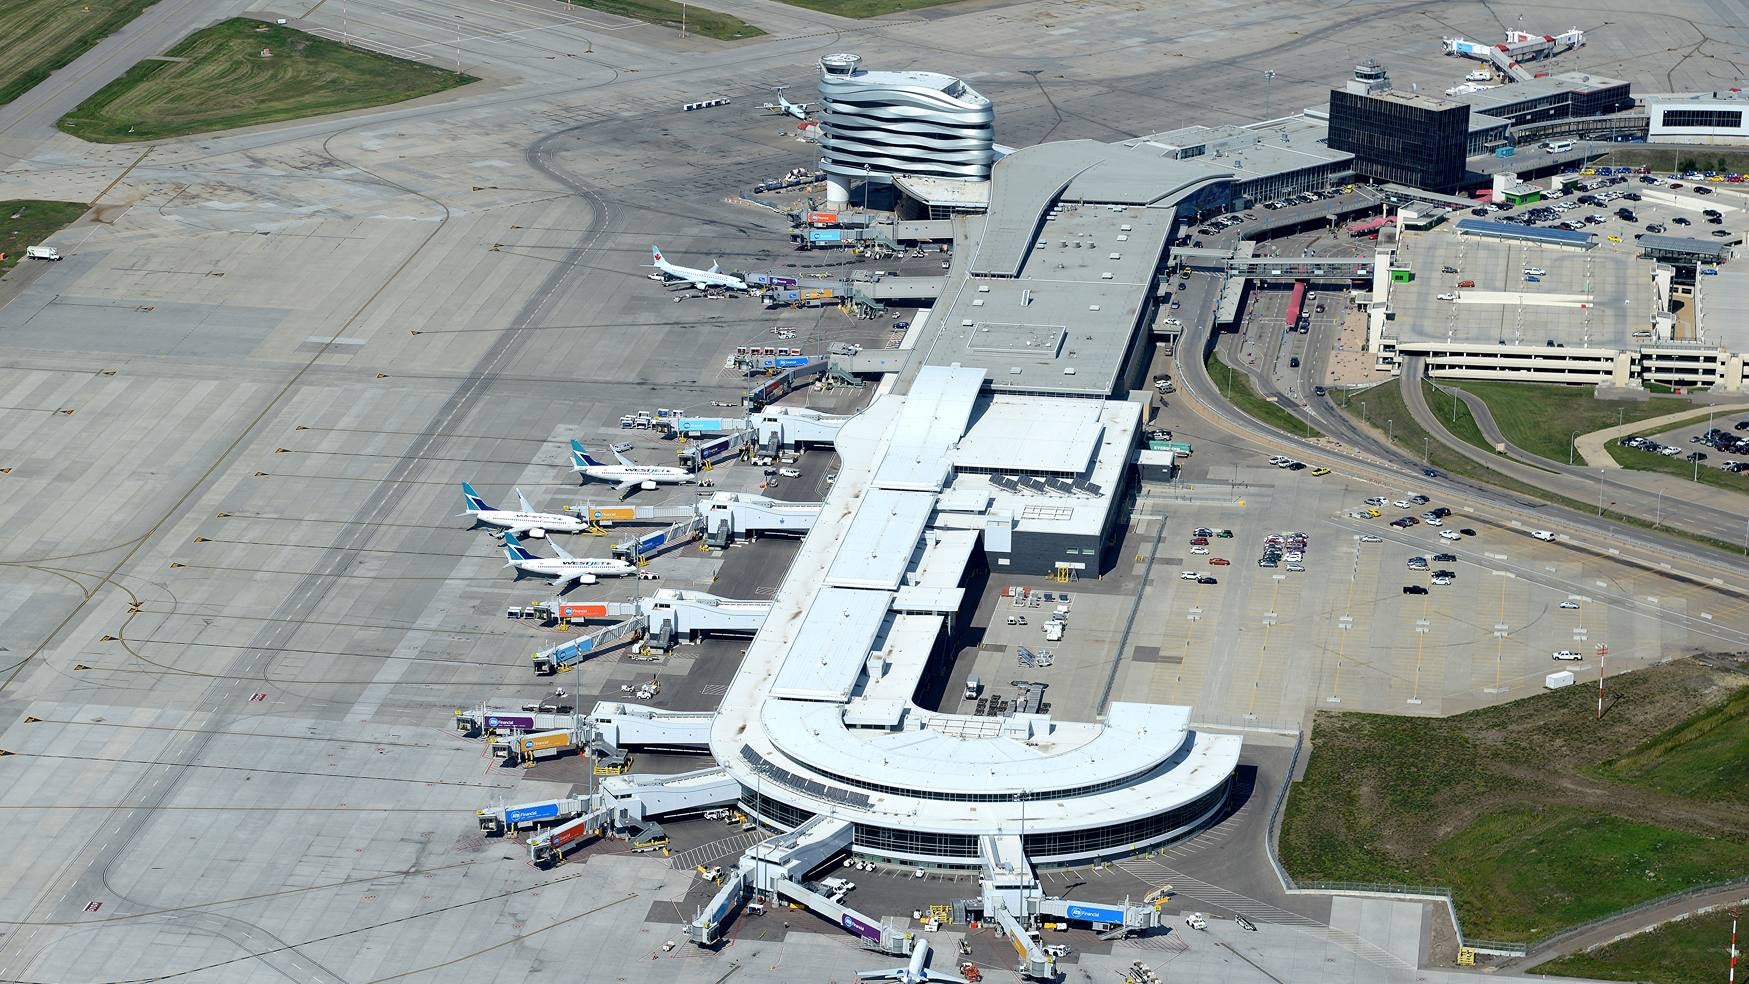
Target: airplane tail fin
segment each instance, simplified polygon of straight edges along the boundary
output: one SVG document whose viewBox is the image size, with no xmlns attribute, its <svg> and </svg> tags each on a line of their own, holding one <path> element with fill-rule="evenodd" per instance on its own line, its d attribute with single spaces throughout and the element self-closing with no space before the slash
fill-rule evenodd
<svg viewBox="0 0 1749 984">
<path fill-rule="evenodd" d="M 579 440 L 572 438 L 571 443 L 572 455 L 575 469 L 580 470 L 587 467 L 598 466 L 603 463 L 591 457 Z"/>
<path fill-rule="evenodd" d="M 472 514 L 493 509 L 473 488 L 468 482 L 462 482 L 462 490 L 467 506 L 467 514 Z"/>
<path fill-rule="evenodd" d="M 660 267 L 665 261 L 659 247 L 652 245 L 651 249 L 652 261 L 652 267 Z"/>
<path fill-rule="evenodd" d="M 513 532 L 506 531 L 503 536 L 503 542 L 508 560 L 506 566 L 513 566 L 518 563 L 537 559 L 535 555 L 525 548 Z"/>
</svg>

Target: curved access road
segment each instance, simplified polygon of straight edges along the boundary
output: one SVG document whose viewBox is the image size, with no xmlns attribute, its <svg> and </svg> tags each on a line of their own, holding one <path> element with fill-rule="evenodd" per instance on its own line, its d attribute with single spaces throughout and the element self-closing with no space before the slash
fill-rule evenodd
<svg viewBox="0 0 1749 984">
<path fill-rule="evenodd" d="M 1742 543 L 1749 551 L 1749 517 L 1728 501 L 1721 507 L 1714 496 L 1701 494 L 1702 486 L 1683 487 L 1680 498 L 1631 471 L 1574 467 L 1547 461 L 1534 465 L 1509 454 L 1505 456 L 1485 451 L 1448 433 L 1426 401 L 1421 385 L 1423 362 L 1417 358 L 1406 358 L 1400 379 L 1403 399 L 1417 423 L 1449 449 L 1502 475 L 1575 501 L 1594 502 L 1615 512 L 1656 519 L 1666 526 L 1729 543 Z M 1662 552 L 1663 558 L 1684 557 L 1697 553 L 1694 545 L 1592 516 L 1585 525 L 1594 530 L 1606 530 L 1612 539 L 1637 541 Z M 1732 565 L 1734 570 L 1749 571 L 1740 556 Z M 1518 449 L 1518 455 L 1534 459 L 1528 452 Z M 1735 496 L 1720 489 L 1719 496 Z"/>
<path fill-rule="evenodd" d="M 1255 445 L 1371 480 L 1393 489 L 1420 489 L 1463 499 L 1488 508 L 1511 525 L 1555 530 L 1567 545 L 1633 562 L 1671 575 L 1686 577 L 1740 597 L 1749 597 L 1749 559 L 1701 548 L 1687 541 L 1607 520 L 1578 510 L 1535 500 L 1454 476 L 1424 476 L 1422 465 L 1367 433 L 1326 400 L 1288 406 L 1329 436 L 1324 440 L 1305 440 L 1281 434 L 1246 416 L 1225 401 L 1202 360 L 1212 337 L 1212 312 L 1196 312 L 1202 316 L 1188 318 L 1185 334 L 1173 357 L 1183 403 L 1207 422 Z M 1453 442 L 1453 448 L 1508 476 L 1582 501 L 1597 494 L 1599 483 L 1576 487 L 1577 477 L 1547 472 L 1487 453 L 1452 437 L 1438 426 L 1413 385 L 1424 428 Z M 1607 494 L 1619 486 L 1608 483 L 1605 501 L 1620 509 L 1640 506 L 1637 489 L 1633 506 Z M 1722 524 L 1726 517 L 1707 509 L 1709 523 Z M 1418 367 L 1405 367 L 1405 376 L 1417 380 Z M 1744 518 L 1733 514 L 1728 520 L 1741 530 Z M 1643 514 L 1652 515 L 1652 503 L 1647 500 Z"/>
</svg>

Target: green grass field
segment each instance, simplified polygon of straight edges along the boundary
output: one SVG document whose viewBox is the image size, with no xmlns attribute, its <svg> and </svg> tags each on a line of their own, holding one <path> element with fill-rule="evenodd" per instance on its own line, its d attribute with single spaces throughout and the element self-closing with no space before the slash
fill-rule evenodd
<svg viewBox="0 0 1749 984">
<path fill-rule="evenodd" d="M 1723 703 L 1714 705 L 1628 753 L 1599 765 L 1596 774 L 1639 784 L 1673 796 L 1749 805 L 1749 690 L 1739 692 Z"/>
<path fill-rule="evenodd" d="M 1683 784 L 1637 773 L 1624 782 L 1613 762 L 1650 763 L 1678 748 L 1692 751 L 1669 775 L 1709 775 L 1708 766 L 1726 755 L 1737 732 L 1708 722 L 1740 714 L 1743 679 L 1687 660 L 1618 678 L 1610 685 L 1617 697 L 1601 722 L 1594 718 L 1595 689 L 1579 686 L 1535 694 L 1517 702 L 1442 719 L 1322 712 L 1316 717 L 1305 777 L 1290 792 L 1280 836 L 1281 862 L 1297 880 L 1442 884 L 1452 888 L 1466 933 L 1473 938 L 1521 942 L 1678 890 L 1749 874 L 1749 817 L 1733 803 L 1718 803 L 1674 791 Z M 1733 780 L 1729 772 L 1709 778 L 1716 786 Z M 1695 715 L 1688 731 L 1669 725 Z M 1507 681 L 1529 693 L 1524 681 Z"/>
<path fill-rule="evenodd" d="M 60 129 L 86 140 L 109 143 L 139 141 L 222 130 L 395 103 L 476 81 L 473 77 L 430 66 L 344 46 L 289 28 L 237 17 L 193 33 L 168 51 L 167 56 L 185 61 L 143 60 L 59 120 Z"/>
<path fill-rule="evenodd" d="M 955 0 L 781 0 L 792 5 L 849 18 L 868 18 L 893 13 L 941 5 Z"/>
<path fill-rule="evenodd" d="M 1492 444 L 1487 441 L 1469 408 L 1462 400 L 1429 381 L 1422 380 L 1425 401 L 1451 434 L 1472 445 L 1490 453 L 1496 453 Z"/>
<path fill-rule="evenodd" d="M 1719 911 L 1689 918 L 1586 952 L 1573 954 L 1535 967 L 1531 973 L 1609 980 L 1678 984 L 1725 980 L 1729 965 L 1731 919 L 1728 912 Z"/>
<path fill-rule="evenodd" d="M 601 12 L 679 29 L 683 19 L 683 5 L 677 0 L 567 0 L 572 4 Z M 687 3 L 684 7 L 684 23 L 688 33 L 720 40 L 733 40 L 764 36 L 767 32 L 734 16 Z"/>
<path fill-rule="evenodd" d="M 1694 404 L 1683 397 L 1654 397 L 1645 401 L 1602 401 L 1595 398 L 1590 387 L 1498 382 L 1444 381 L 1441 385 L 1460 388 L 1483 399 L 1507 439 L 1526 451 L 1564 464 L 1568 460 L 1570 439 L 1575 432 L 1581 434 L 1693 408 Z"/>
<path fill-rule="evenodd" d="M 85 203 L 56 201 L 0 200 L 0 252 L 6 255 L 0 262 L 0 276 L 22 261 L 27 247 L 39 244 L 49 236 L 78 219 L 90 207 Z"/>
<path fill-rule="evenodd" d="M 83 0 L 79 2 L 46 2 L 42 0 L 0 0 L 0 106 L 9 103 L 140 15 L 156 0 Z"/>
<path fill-rule="evenodd" d="M 1211 350 L 1205 361 L 1210 377 L 1226 398 L 1244 414 L 1292 435 L 1303 437 L 1322 437 L 1321 433 L 1275 402 L 1266 399 L 1253 388 L 1248 377 L 1242 371 L 1232 370 Z"/>
</svg>

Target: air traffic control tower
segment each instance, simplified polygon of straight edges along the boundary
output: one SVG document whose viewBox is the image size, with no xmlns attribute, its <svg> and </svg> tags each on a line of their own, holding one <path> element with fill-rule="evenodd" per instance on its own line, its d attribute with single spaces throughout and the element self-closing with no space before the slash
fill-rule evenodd
<svg viewBox="0 0 1749 984">
<path fill-rule="evenodd" d="M 937 73 L 865 71 L 856 54 L 838 53 L 822 57 L 818 93 L 821 105 L 821 165 L 827 176 L 829 203 L 847 203 L 852 180 L 884 184 L 901 175 L 980 181 L 989 179 L 994 158 L 994 114 L 990 101 L 957 78 Z"/>
</svg>

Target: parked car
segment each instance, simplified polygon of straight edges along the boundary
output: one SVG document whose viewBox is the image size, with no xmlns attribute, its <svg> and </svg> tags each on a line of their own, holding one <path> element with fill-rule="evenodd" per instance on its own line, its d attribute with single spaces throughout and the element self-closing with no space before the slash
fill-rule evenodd
<svg viewBox="0 0 1749 984">
<path fill-rule="evenodd" d="M 1402 593 L 1406 595 L 1424 595 L 1428 594 L 1428 588 L 1418 585 L 1407 585 L 1402 588 Z"/>
<path fill-rule="evenodd" d="M 1559 609 L 1568 610 L 1576 610 L 1580 608 L 1580 604 L 1576 601 L 1570 600 L 1561 602 L 1558 606 Z"/>
</svg>

